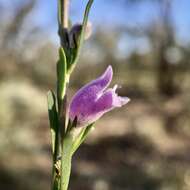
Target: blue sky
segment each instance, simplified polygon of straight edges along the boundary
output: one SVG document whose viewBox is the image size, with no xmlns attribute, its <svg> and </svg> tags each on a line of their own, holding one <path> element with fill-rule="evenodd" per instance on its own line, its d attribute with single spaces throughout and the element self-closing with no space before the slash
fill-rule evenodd
<svg viewBox="0 0 190 190">
<path fill-rule="evenodd" d="M 131 25 L 142 26 L 147 23 L 153 18 L 156 18 L 158 14 L 154 6 L 147 1 L 145 3 L 141 3 L 136 6 L 131 6 L 124 4 L 124 0 L 95 0 L 90 15 L 90 19 L 93 24 L 95 29 L 98 25 L 107 26 Z M 51 34 L 56 35 L 57 28 L 56 19 L 57 10 L 56 6 L 57 0 L 37 0 L 37 4 L 36 4 L 35 8 L 30 16 L 30 20 L 34 25 L 39 26 L 46 31 L 50 32 Z M 181 41 L 186 41 L 188 37 L 190 40 L 190 0 L 173 0 L 173 14 L 175 21 L 175 26 L 178 36 Z M 87 0 L 71 0 L 71 17 L 74 22 L 81 22 L 84 10 Z M 1 2 L 7 10 L 10 10 L 13 0 L 0 0 L 0 4 Z M 18 5 L 24 2 L 22 0 L 14 0 L 14 3 Z"/>
<path fill-rule="evenodd" d="M 98 25 L 108 25 L 112 26 L 123 25 L 143 25 L 150 21 L 152 18 L 156 18 L 158 14 L 155 9 L 153 5 L 148 2 L 141 3 L 137 6 L 132 6 L 121 3 L 123 1 L 114 0 L 116 1 L 104 0 L 95 0 L 90 15 L 90 19 L 95 27 Z M 190 0 L 173 0 L 173 14 L 175 22 L 176 28 L 177 33 L 180 39 L 185 40 L 190 37 Z M 36 7 L 34 21 L 35 22 L 53 32 L 56 31 L 56 0 L 38 0 L 38 3 Z M 78 22 L 82 20 L 82 17 L 87 0 L 71 0 L 71 14 L 73 22 Z"/>
</svg>

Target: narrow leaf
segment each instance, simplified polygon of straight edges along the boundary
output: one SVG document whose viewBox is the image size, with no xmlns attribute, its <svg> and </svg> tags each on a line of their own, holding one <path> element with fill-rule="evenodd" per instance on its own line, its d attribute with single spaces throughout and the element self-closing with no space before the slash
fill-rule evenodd
<svg viewBox="0 0 190 190">
<path fill-rule="evenodd" d="M 60 26 L 62 22 L 62 0 L 58 0 L 58 11 L 57 11 L 58 13 L 57 18 L 58 16 L 58 20 L 59 26 Z"/>
<path fill-rule="evenodd" d="M 74 61 L 73 59 L 72 64 L 69 72 L 71 73 L 73 70 L 77 62 L 78 61 L 82 46 L 83 46 L 84 38 L 87 25 L 89 14 L 89 12 L 93 2 L 93 0 L 89 0 L 86 6 L 85 12 L 83 20 L 81 33 L 80 35 L 78 44 L 77 49 L 73 49 L 73 53 L 75 54 L 74 57 Z"/>
<path fill-rule="evenodd" d="M 55 150 L 56 138 L 56 134 L 58 130 L 58 117 L 56 107 L 56 99 L 54 93 L 51 91 L 50 90 L 47 94 L 48 110 L 49 117 L 50 127 L 51 133 L 52 147 L 52 151 L 54 155 Z"/>
<path fill-rule="evenodd" d="M 77 150 L 79 146 L 83 143 L 86 138 L 88 134 L 94 126 L 94 123 L 93 123 L 89 125 L 83 129 L 81 131 L 75 141 L 73 145 L 73 153 Z"/>
<path fill-rule="evenodd" d="M 71 164 L 72 154 L 72 150 L 73 138 L 71 134 L 66 134 L 66 137 L 65 135 L 62 147 L 62 151 L 61 166 L 61 175 L 60 186 L 60 190 L 67 190 L 68 188 L 70 175 L 71 173 Z"/>
<path fill-rule="evenodd" d="M 77 117 L 75 117 L 73 121 L 73 122 L 69 119 L 66 131 L 66 134 L 70 132 L 73 128 L 76 128 L 77 124 Z"/>
<path fill-rule="evenodd" d="M 86 138 L 91 129 L 94 127 L 94 123 L 93 123 L 89 125 L 88 125 L 85 130 L 81 138 L 80 143 L 81 145 L 83 142 Z"/>
<path fill-rule="evenodd" d="M 65 53 L 62 47 L 61 49 L 60 47 L 59 52 L 59 60 L 57 64 L 57 74 L 58 80 L 57 78 L 58 82 L 57 80 L 58 84 L 57 83 L 58 92 L 58 96 L 60 100 L 64 100 L 63 99 L 65 95 L 66 87 L 67 77 L 66 79 L 67 75 L 67 63 Z"/>
</svg>

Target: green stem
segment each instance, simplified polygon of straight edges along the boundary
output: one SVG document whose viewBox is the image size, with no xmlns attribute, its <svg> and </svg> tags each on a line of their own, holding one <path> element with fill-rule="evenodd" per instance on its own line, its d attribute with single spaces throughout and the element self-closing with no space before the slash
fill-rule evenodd
<svg viewBox="0 0 190 190">
<path fill-rule="evenodd" d="M 65 136 L 63 143 L 62 151 L 61 168 L 61 177 L 60 186 L 60 190 L 68 190 L 69 180 L 71 172 L 71 168 L 72 154 L 72 138 L 70 134 L 66 135 L 68 136 Z"/>
<path fill-rule="evenodd" d="M 53 183 L 52 190 L 59 190 L 59 179 L 60 178 L 56 177 L 56 175 L 52 177 L 55 177 L 53 179 Z"/>
<path fill-rule="evenodd" d="M 62 175 L 61 180 L 61 189 L 59 190 L 67 190 L 68 188 L 70 176 L 71 170 L 71 157 L 67 159 L 64 159 L 64 163 L 62 168 L 65 173 Z"/>
</svg>

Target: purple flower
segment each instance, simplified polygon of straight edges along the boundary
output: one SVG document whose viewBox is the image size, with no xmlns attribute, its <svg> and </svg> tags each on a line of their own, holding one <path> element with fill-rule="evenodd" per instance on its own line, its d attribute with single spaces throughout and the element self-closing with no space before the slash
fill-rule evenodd
<svg viewBox="0 0 190 190">
<path fill-rule="evenodd" d="M 105 113 L 111 110 L 116 107 L 120 107 L 124 105 L 129 102 L 130 99 L 127 97 L 122 97 L 118 96 L 116 92 L 117 86 L 116 84 L 113 88 L 107 88 L 109 85 L 112 79 L 113 73 L 112 67 L 110 66 L 109 65 L 103 75 L 89 83 L 80 89 L 74 96 L 71 101 L 69 108 L 69 118 L 73 121 L 77 116 L 77 122 L 79 126 L 85 126 L 94 122 L 98 119 Z"/>
</svg>

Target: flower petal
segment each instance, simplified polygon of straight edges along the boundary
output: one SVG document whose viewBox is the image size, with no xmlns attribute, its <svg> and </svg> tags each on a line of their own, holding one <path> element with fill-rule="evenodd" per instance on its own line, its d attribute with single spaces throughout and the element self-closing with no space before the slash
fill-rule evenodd
<svg viewBox="0 0 190 190">
<path fill-rule="evenodd" d="M 105 91 L 105 90 L 111 82 L 113 73 L 112 68 L 110 65 L 106 70 L 103 75 L 89 83 L 79 90 L 73 98 L 69 107 L 69 116 L 72 121 L 76 116 L 79 126 L 82 126 L 87 125 L 94 122 L 98 119 L 105 113 L 111 110 L 116 107 L 120 107 L 128 102 L 129 102 L 129 98 L 125 97 L 121 97 L 117 95 L 116 91 L 117 87 L 117 85 Z"/>
<path fill-rule="evenodd" d="M 90 102 L 86 105 L 83 106 L 83 107 L 77 115 L 78 123 L 79 121 L 80 126 L 87 125 L 94 122 L 101 117 L 104 113 L 109 111 L 109 110 L 113 109 L 112 102 L 113 102 L 113 98 L 112 91 L 110 90 L 108 91 L 106 91 L 102 96 L 97 99 L 95 99 L 91 102 Z M 71 111 L 70 114 L 71 116 Z"/>
<path fill-rule="evenodd" d="M 119 85 L 115 85 L 113 88 L 113 100 L 112 105 L 115 107 L 120 107 L 128 103 L 130 100 L 128 97 L 124 97 L 118 96 L 117 92 L 116 94 L 116 90 L 118 86 Z"/>
<path fill-rule="evenodd" d="M 72 118 L 73 120 L 76 115 L 77 117 L 82 114 L 84 115 L 88 114 L 89 111 L 97 98 L 100 96 L 110 83 L 111 82 L 113 73 L 112 68 L 113 67 L 109 66 L 104 73 L 104 74 L 95 80 L 94 80 L 83 87 L 78 91 L 72 99 L 71 102 L 69 110 L 70 114 L 69 112 L 71 118 Z"/>
<path fill-rule="evenodd" d="M 127 97 L 121 97 L 116 94 L 115 89 L 114 87 L 113 89 L 109 89 L 100 97 L 96 103 L 96 111 L 99 112 L 104 112 L 104 113 L 109 111 L 116 107 L 120 107 L 124 105 L 130 101 L 131 100 Z"/>
<path fill-rule="evenodd" d="M 77 96 L 81 96 L 85 95 L 85 98 L 88 93 L 88 96 L 97 96 L 97 92 L 98 94 L 104 91 L 109 85 L 112 79 L 113 73 L 112 67 L 110 66 L 108 66 L 108 67 L 104 73 L 98 78 L 89 83 L 80 89 L 76 95 Z"/>
</svg>

